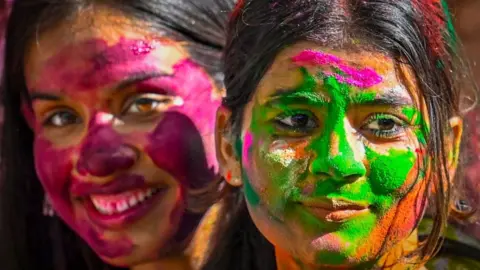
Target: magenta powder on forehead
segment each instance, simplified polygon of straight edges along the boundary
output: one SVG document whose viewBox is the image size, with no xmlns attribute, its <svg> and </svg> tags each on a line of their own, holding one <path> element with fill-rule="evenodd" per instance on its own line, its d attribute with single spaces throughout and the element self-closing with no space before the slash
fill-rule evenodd
<svg viewBox="0 0 480 270">
<path fill-rule="evenodd" d="M 339 82 L 348 84 L 349 85 L 361 88 L 368 88 L 376 85 L 382 82 L 382 78 L 373 68 L 365 68 L 359 69 L 345 64 L 343 60 L 336 56 L 331 54 L 324 53 L 320 51 L 310 50 L 305 50 L 292 58 L 292 61 L 296 64 L 302 66 L 310 65 L 317 66 L 327 66 L 334 67 L 340 71 L 336 73 L 332 72 L 323 72 L 324 75 L 330 77 L 335 77 Z"/>
</svg>

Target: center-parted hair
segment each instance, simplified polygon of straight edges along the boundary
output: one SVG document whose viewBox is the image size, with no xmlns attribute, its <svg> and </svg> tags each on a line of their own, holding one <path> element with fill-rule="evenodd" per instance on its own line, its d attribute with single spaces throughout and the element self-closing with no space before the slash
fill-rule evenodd
<svg viewBox="0 0 480 270">
<path fill-rule="evenodd" d="M 50 269 L 55 270 L 94 270 L 115 269 L 102 262 L 80 238 L 57 217 L 51 218 L 42 215 L 44 192 L 35 172 L 33 152 L 34 134 L 27 124 L 21 112 L 21 99 L 28 97 L 24 73 L 24 60 L 28 46 L 34 45 L 39 35 L 79 15 L 83 11 L 101 4 L 120 12 L 143 27 L 147 24 L 151 33 L 158 33 L 181 43 L 188 51 L 193 61 L 200 65 L 215 79 L 219 86 L 223 89 L 223 76 L 221 64 L 221 54 L 225 44 L 225 30 L 228 16 L 234 4 L 234 0 L 15 0 L 9 20 L 6 37 L 5 60 L 2 88 L 2 105 L 5 109 L 1 146 L 0 227 L 0 253 L 1 269 L 18 270 Z"/>
<path fill-rule="evenodd" d="M 329 48 L 355 47 L 384 53 L 399 63 L 404 63 L 411 67 L 418 83 L 419 95 L 426 103 L 426 111 L 421 111 L 424 116 L 428 115 L 429 131 L 424 130 L 432 173 L 426 180 L 428 188 L 437 192 L 424 194 L 424 198 L 433 212 L 434 225 L 430 234 L 414 255 L 421 260 L 430 258 L 437 250 L 442 231 L 446 224 L 454 192 L 455 182 L 448 177 L 446 141 L 450 117 L 461 115 L 462 109 L 460 105 L 463 91 L 471 93 L 476 87 L 467 65 L 461 59 L 457 40 L 445 2 L 437 0 L 244 0 L 239 2 L 231 17 L 224 56 L 226 96 L 222 104 L 231 110 L 231 134 L 234 140 L 239 137 L 245 105 L 250 101 L 259 83 L 280 51 L 300 41 L 310 41 Z M 207 269 L 276 269 L 273 248 L 252 224 L 240 189 L 233 189 L 227 200 L 229 207 L 226 211 L 230 220 L 223 225 L 223 238 Z"/>
</svg>

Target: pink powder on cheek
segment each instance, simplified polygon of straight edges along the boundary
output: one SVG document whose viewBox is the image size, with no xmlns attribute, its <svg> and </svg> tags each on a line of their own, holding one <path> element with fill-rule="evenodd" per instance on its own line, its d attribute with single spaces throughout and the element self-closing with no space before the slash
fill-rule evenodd
<svg viewBox="0 0 480 270">
<path fill-rule="evenodd" d="M 42 138 L 36 137 L 34 143 L 34 152 L 35 164 L 37 175 L 41 183 L 48 194 L 56 211 L 65 221 L 70 226 L 74 227 L 75 223 L 73 219 L 73 210 L 68 189 L 70 176 L 72 168 L 71 156 L 74 150 L 69 148 L 61 149 L 57 149 L 48 141 Z"/>
<path fill-rule="evenodd" d="M 250 170 L 251 168 L 250 163 L 251 165 L 250 157 L 250 153 L 253 143 L 253 136 L 251 132 L 249 131 L 248 130 L 244 136 L 242 146 L 242 165 L 246 170 Z"/>
<path fill-rule="evenodd" d="M 42 184 L 46 192 L 50 197 L 53 206 L 57 215 L 59 215 L 65 223 L 85 240 L 98 255 L 105 257 L 116 257 L 130 254 L 133 248 L 132 243 L 127 239 L 112 241 L 102 240 L 100 234 L 96 232 L 91 223 L 85 220 L 80 220 L 75 215 L 69 191 L 71 183 L 72 162 L 71 161 L 72 155 L 75 150 L 74 148 L 57 149 L 47 140 L 37 137 L 34 143 L 34 150 L 35 164 L 38 177 Z"/>
<path fill-rule="evenodd" d="M 143 84 L 139 84 L 138 88 L 148 88 L 165 89 L 167 94 L 180 97 L 184 100 L 183 106 L 175 106 L 171 108 L 152 134 L 149 151 L 155 158 L 160 168 L 164 168 L 160 164 L 170 164 L 166 166 L 181 175 L 186 173 L 180 173 L 181 168 L 192 167 L 205 172 L 199 175 L 199 179 L 190 179 L 190 181 L 209 182 L 218 171 L 218 165 L 215 154 L 214 136 L 216 111 L 221 103 L 220 99 L 214 100 L 212 91 L 214 90 L 212 81 L 204 71 L 194 63 L 189 60 L 185 60 L 174 66 L 174 75 L 151 80 Z M 164 147 L 174 152 L 163 151 L 166 156 L 162 158 L 161 153 Z M 171 141 L 169 145 L 165 145 L 163 141 Z M 172 155 L 177 156 L 174 162 Z M 193 156 L 196 160 L 190 160 Z M 163 146 L 159 146 L 160 141 Z M 210 179 L 201 179 L 205 177 Z"/>
<path fill-rule="evenodd" d="M 330 72 L 324 72 L 325 75 L 330 77 L 333 76 L 340 82 L 353 86 L 361 88 L 368 88 L 376 85 L 382 82 L 382 78 L 376 71 L 371 68 L 367 68 L 359 69 L 346 64 L 338 57 L 334 55 L 324 53 L 319 51 L 309 50 L 305 50 L 291 59 L 296 65 L 305 66 L 309 65 L 318 66 L 328 66 L 336 68 L 340 70 L 342 74 Z"/>
<path fill-rule="evenodd" d="M 172 224 L 172 229 L 176 228 L 175 241 L 180 242 L 185 240 L 195 229 L 202 216 L 184 211 L 181 202 L 186 203 L 187 190 L 202 188 L 213 181 L 218 173 L 218 165 L 215 155 L 214 135 L 216 112 L 221 100 L 212 100 L 213 85 L 208 75 L 193 62 L 186 60 L 174 65 L 174 75 L 154 79 L 138 85 L 138 89 L 151 89 L 163 90 L 166 94 L 183 98 L 183 105 L 173 107 L 166 112 L 154 131 L 148 134 L 148 143 L 145 150 L 155 164 L 172 175 L 180 184 L 180 192 L 177 198 L 178 205 L 171 214 L 171 220 L 179 220 L 179 224 Z"/>
</svg>

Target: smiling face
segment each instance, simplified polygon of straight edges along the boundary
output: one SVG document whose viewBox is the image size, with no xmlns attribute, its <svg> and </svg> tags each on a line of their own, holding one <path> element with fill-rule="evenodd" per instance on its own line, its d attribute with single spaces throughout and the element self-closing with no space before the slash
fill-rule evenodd
<svg viewBox="0 0 480 270">
<path fill-rule="evenodd" d="M 213 146 L 213 133 L 216 109 L 220 102 L 212 79 L 188 54 L 182 46 L 165 36 L 150 33 L 131 25 L 124 16 L 98 7 L 92 14 L 83 14 L 72 24 L 66 24 L 41 35 L 38 44 L 32 44 L 26 56 L 25 69 L 26 82 L 32 102 L 33 111 L 24 106 L 25 115 L 35 134 L 34 151 L 37 174 L 57 214 L 91 246 L 93 250 L 107 262 L 117 265 L 128 266 L 156 259 L 166 253 L 181 251 L 202 216 L 185 211 L 189 200 L 194 200 L 189 191 L 206 187 L 215 177 L 217 170 Z"/>
<path fill-rule="evenodd" d="M 243 185 L 247 204 L 255 224 L 274 246 L 304 263 L 327 266 L 353 265 L 375 261 L 393 246 L 410 235 L 423 214 L 424 179 L 428 177 L 425 137 L 427 126 L 420 112 L 422 106 L 416 93 L 417 89 L 411 71 L 404 66 L 396 65 L 392 59 L 382 54 L 360 50 L 331 50 L 307 42 L 296 44 L 280 53 L 261 81 L 245 111 L 241 136 L 236 143 L 236 153 L 240 156 Z"/>
</svg>

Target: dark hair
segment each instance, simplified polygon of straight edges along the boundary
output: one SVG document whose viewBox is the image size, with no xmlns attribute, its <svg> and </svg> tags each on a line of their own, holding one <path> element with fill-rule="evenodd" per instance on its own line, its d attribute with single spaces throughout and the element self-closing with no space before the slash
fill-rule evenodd
<svg viewBox="0 0 480 270">
<path fill-rule="evenodd" d="M 476 89 L 475 82 L 471 80 L 468 66 L 462 62 L 456 37 L 445 2 L 438 0 L 260 0 L 246 0 L 239 2 L 230 20 L 226 49 L 224 55 L 226 97 L 223 101 L 223 105 L 231 110 L 231 133 L 233 142 L 239 135 L 245 106 L 251 99 L 257 86 L 279 52 L 285 48 L 299 41 L 311 41 L 330 47 L 339 47 L 349 44 L 354 40 L 360 40 L 362 44 L 369 44 L 366 48 L 386 53 L 398 62 L 403 62 L 412 67 L 419 83 L 420 95 L 425 100 L 430 124 L 430 132 L 426 135 L 429 155 L 433 157 L 431 166 L 433 174 L 427 181 L 428 188 L 436 190 L 435 195 L 429 198 L 425 195 L 424 200 L 431 199 L 430 205 L 434 210 L 434 226 L 429 236 L 417 251 L 420 259 L 428 259 L 437 251 L 439 238 L 447 221 L 452 194 L 452 185 L 442 183 L 450 183 L 447 171 L 447 157 L 444 145 L 447 130 L 446 125 L 450 117 L 461 114 L 459 105 L 461 96 L 461 89 Z M 254 227 L 248 232 L 237 220 L 245 220 L 244 224 L 250 223 L 243 199 L 237 199 L 242 195 L 229 195 L 240 202 L 231 204 L 232 209 L 228 210 L 230 222 L 225 222 L 222 229 L 224 234 L 219 250 L 210 261 L 207 269 L 275 269 L 273 252 L 259 249 L 272 249 L 271 245 L 263 244 L 265 240 Z M 236 256 L 250 261 L 240 264 L 231 259 L 231 251 Z M 255 259 L 244 253 L 261 254 L 262 258 Z M 239 229 L 243 231 L 240 235 L 231 232 Z M 236 194 L 242 193 L 239 188 L 232 192 Z M 237 246 L 235 250 L 227 248 L 233 245 Z M 254 238 L 259 244 L 252 243 Z"/>
<path fill-rule="evenodd" d="M 20 111 L 21 99 L 28 96 L 24 74 L 24 59 L 27 46 L 35 42 L 37 35 L 73 17 L 80 11 L 93 5 L 101 4 L 120 11 L 127 15 L 150 25 L 153 32 L 160 31 L 176 40 L 183 42 L 194 60 L 203 67 L 222 85 L 221 52 L 224 46 L 225 29 L 229 12 L 233 7 L 234 0 L 53 0 L 15 0 L 9 20 L 6 39 L 6 53 L 2 101 L 5 111 L 5 117 L 1 139 L 1 171 L 0 212 L 0 263 L 3 269 L 15 270 L 24 269 L 54 269 L 58 270 L 87 269 L 114 269 L 101 261 L 79 237 L 58 218 L 43 217 L 42 212 L 44 193 L 35 172 L 32 146 L 34 137 Z"/>
</svg>

